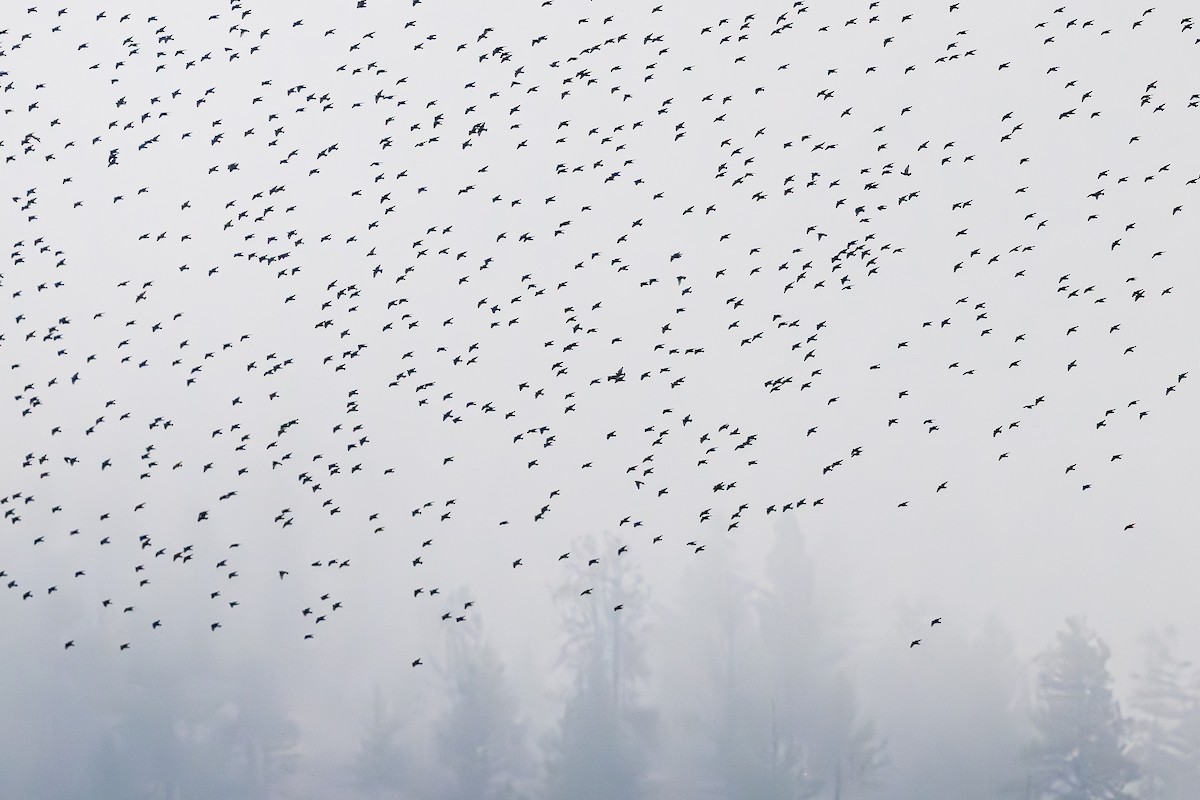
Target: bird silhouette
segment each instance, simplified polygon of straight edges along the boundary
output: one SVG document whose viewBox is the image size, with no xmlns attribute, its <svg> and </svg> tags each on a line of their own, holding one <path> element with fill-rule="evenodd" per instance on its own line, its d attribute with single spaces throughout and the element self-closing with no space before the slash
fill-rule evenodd
<svg viewBox="0 0 1200 800">
<path fill-rule="evenodd" d="M 416 0 L 411 21 L 361 0 L 324 27 L 268 7 L 193 23 L 179 7 L 156 8 L 152 19 L 31 7 L 4 24 L 0 52 L 22 60 L 24 78 L 3 78 L 7 127 L 0 162 L 11 185 L 9 267 L 0 278 L 11 313 L 0 332 L 10 379 L 20 493 L 2 499 L 4 564 L 29 564 L 39 579 L 8 583 L 26 617 L 52 620 L 54 603 L 108 595 L 99 614 L 147 612 L 154 623 L 129 629 L 133 644 L 161 625 L 222 628 L 242 610 L 282 608 L 330 629 L 368 610 L 329 599 L 368 576 L 422 569 L 405 608 L 449 622 L 434 580 L 488 581 L 524 560 L 454 543 L 467 527 L 491 526 L 532 560 L 517 578 L 562 584 L 577 604 L 612 571 L 647 567 L 637 529 L 676 524 L 719 529 L 728 545 L 783 516 L 816 530 L 858 511 L 925 527 L 943 524 L 917 492 L 863 490 L 871 474 L 903 475 L 978 501 L 1011 484 L 1068 515 L 1091 514 L 1094 502 L 1144 503 L 1122 469 L 1163 469 L 1104 437 L 1153 437 L 1189 391 L 1190 337 L 1168 329 L 1187 285 L 1177 278 L 1195 212 L 1179 128 L 1200 102 L 1150 75 L 1129 94 L 1099 92 L 1087 55 L 1100 42 L 1171 59 L 1193 38 L 1146 12 L 1124 27 L 1025 8 L 983 6 L 819 19 L 804 6 L 700 20 L 685 6 L 574 16 L 564 29 L 506 38 L 486 7 L 469 36 L 450 12 Z M 551 543 L 553 530 L 594 514 L 622 538 Z M 933 86 L 974 81 L 970 126 L 948 125 L 962 109 Z M 1046 429 L 1058 432 L 1082 488 L 1058 484 Z M 696 556 L 717 540 L 691 529 L 654 561 Z M 1089 269 L 1045 275 L 1046 253 L 1069 252 Z M 1093 142 L 1097 168 L 1077 171 L 1071 142 Z M 77 244 L 96 229 L 128 259 Z M 64 79 L 63 42 L 88 80 Z M 795 59 L 797 50 L 838 55 L 828 67 Z M 1046 98 L 1045 107 L 999 105 L 1008 96 Z M 83 648 L 103 627 L 69 631 Z M 823 484 L 799 499 L 795 482 Z M 969 444 L 1004 438 L 986 454 Z M 803 214 L 801 227 L 767 224 Z M 198 619 L 184 604 L 217 608 Z"/>
</svg>

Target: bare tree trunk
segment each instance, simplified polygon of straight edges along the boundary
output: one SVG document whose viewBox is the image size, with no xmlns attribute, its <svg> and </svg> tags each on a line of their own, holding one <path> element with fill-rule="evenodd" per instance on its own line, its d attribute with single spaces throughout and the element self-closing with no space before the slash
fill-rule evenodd
<svg viewBox="0 0 1200 800">
<path fill-rule="evenodd" d="M 614 612 L 612 659 L 613 657 L 612 670 L 612 695 L 614 708 L 620 708 L 620 703 L 619 697 L 620 689 L 620 616 L 619 612 Z"/>
</svg>

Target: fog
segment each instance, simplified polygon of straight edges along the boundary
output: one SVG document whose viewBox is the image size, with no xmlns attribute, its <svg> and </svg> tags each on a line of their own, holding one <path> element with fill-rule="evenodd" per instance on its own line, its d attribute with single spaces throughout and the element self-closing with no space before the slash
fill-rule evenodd
<svg viewBox="0 0 1200 800">
<path fill-rule="evenodd" d="M 597 604 L 579 605 L 574 579 L 556 588 L 560 612 L 543 635 L 562 649 L 537 675 L 519 674 L 521 658 L 506 658 L 482 614 L 461 625 L 427 657 L 436 668 L 422 672 L 371 654 L 373 682 L 346 686 L 322 664 L 306 664 L 284 676 L 268 657 L 198 645 L 172 652 L 157 648 L 130 667 L 106 653 L 81 653 L 69 662 L 8 661 L 5 718 L 26 721 L 28 727 L 8 726 L 4 746 L 6 791 L 21 797 L 278 797 L 301 796 L 476 798 L 741 797 L 1092 797 L 1129 783 L 1136 797 L 1183 797 L 1196 790 L 1197 677 L 1170 630 L 1149 632 L 1135 654 L 1143 665 L 1117 696 L 1106 642 L 1083 618 L 1068 619 L 1034 659 L 1020 657 L 1011 632 L 998 620 L 964 632 L 950 616 L 934 627 L 921 619 L 919 660 L 902 645 L 865 649 L 853 641 L 854 614 L 807 548 L 807 536 L 789 519 L 756 533 L 770 542 L 770 563 L 737 567 L 734 540 L 713 541 L 711 557 L 693 560 L 668 598 L 649 590 L 633 559 L 608 559 L 604 571 L 586 576 Z M 347 698 L 337 709 L 321 694 Z"/>
<path fill-rule="evenodd" d="M 2 8 L 0 16 L 0 235 L 10 249 L 0 273 L 0 676 L 0 798 L 519 798 L 523 799 L 1192 798 L 1200 793 L 1200 639 L 1193 624 L 1199 546 L 1187 513 L 1200 472 L 1195 406 L 1198 47 L 1188 4 L 895 3 L 542 0 L 495 4 L 472 0 L 126 3 Z"/>
</svg>

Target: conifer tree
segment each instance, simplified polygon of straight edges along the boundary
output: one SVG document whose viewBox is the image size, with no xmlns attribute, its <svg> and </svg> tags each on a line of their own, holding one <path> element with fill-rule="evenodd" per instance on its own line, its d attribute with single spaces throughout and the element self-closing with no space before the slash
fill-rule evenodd
<svg viewBox="0 0 1200 800">
<path fill-rule="evenodd" d="M 1034 783 L 1045 800 L 1133 800 L 1129 787 L 1138 777 L 1138 767 L 1128 753 L 1130 722 L 1123 715 L 1111 690 L 1112 678 L 1107 667 L 1109 649 L 1081 618 L 1070 618 L 1057 637 L 1057 643 L 1040 656 L 1034 722 L 1039 736 L 1025 751 Z"/>
</svg>

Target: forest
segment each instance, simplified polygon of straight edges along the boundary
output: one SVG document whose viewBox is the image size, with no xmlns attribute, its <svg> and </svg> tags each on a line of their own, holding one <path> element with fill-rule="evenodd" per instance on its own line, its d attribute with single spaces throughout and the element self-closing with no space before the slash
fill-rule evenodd
<svg viewBox="0 0 1200 800">
<path fill-rule="evenodd" d="M 0 797 L 84 798 L 275 798 L 329 796 L 407 800 L 774 800 L 878 798 L 1068 800 L 1180 800 L 1200 796 L 1200 670 L 1179 658 L 1172 630 L 1145 634 L 1138 669 L 1118 698 L 1104 640 L 1082 617 L 1066 619 L 1035 659 L 1018 659 L 1009 633 L 996 621 L 975 632 L 958 630 L 951 619 L 921 631 L 922 645 L 895 642 L 863 658 L 845 602 L 826 586 L 795 522 L 777 523 L 764 577 L 752 582 L 717 550 L 691 562 L 674 597 L 655 600 L 632 560 L 610 558 L 587 576 L 595 603 L 575 603 L 575 588 L 562 587 L 556 674 L 523 679 L 481 622 L 459 626 L 418 692 L 407 664 L 393 673 L 394 681 L 361 688 L 362 702 L 337 720 L 295 719 L 286 685 L 251 664 L 192 655 L 186 662 L 145 659 L 134 672 L 97 664 L 108 693 L 84 692 L 80 686 L 55 687 L 71 715 L 24 726 L 5 725 L 0 750 Z M 0 709 L 9 720 L 28 719 L 21 688 L 54 679 L 31 664 L 16 664 Z"/>
</svg>

